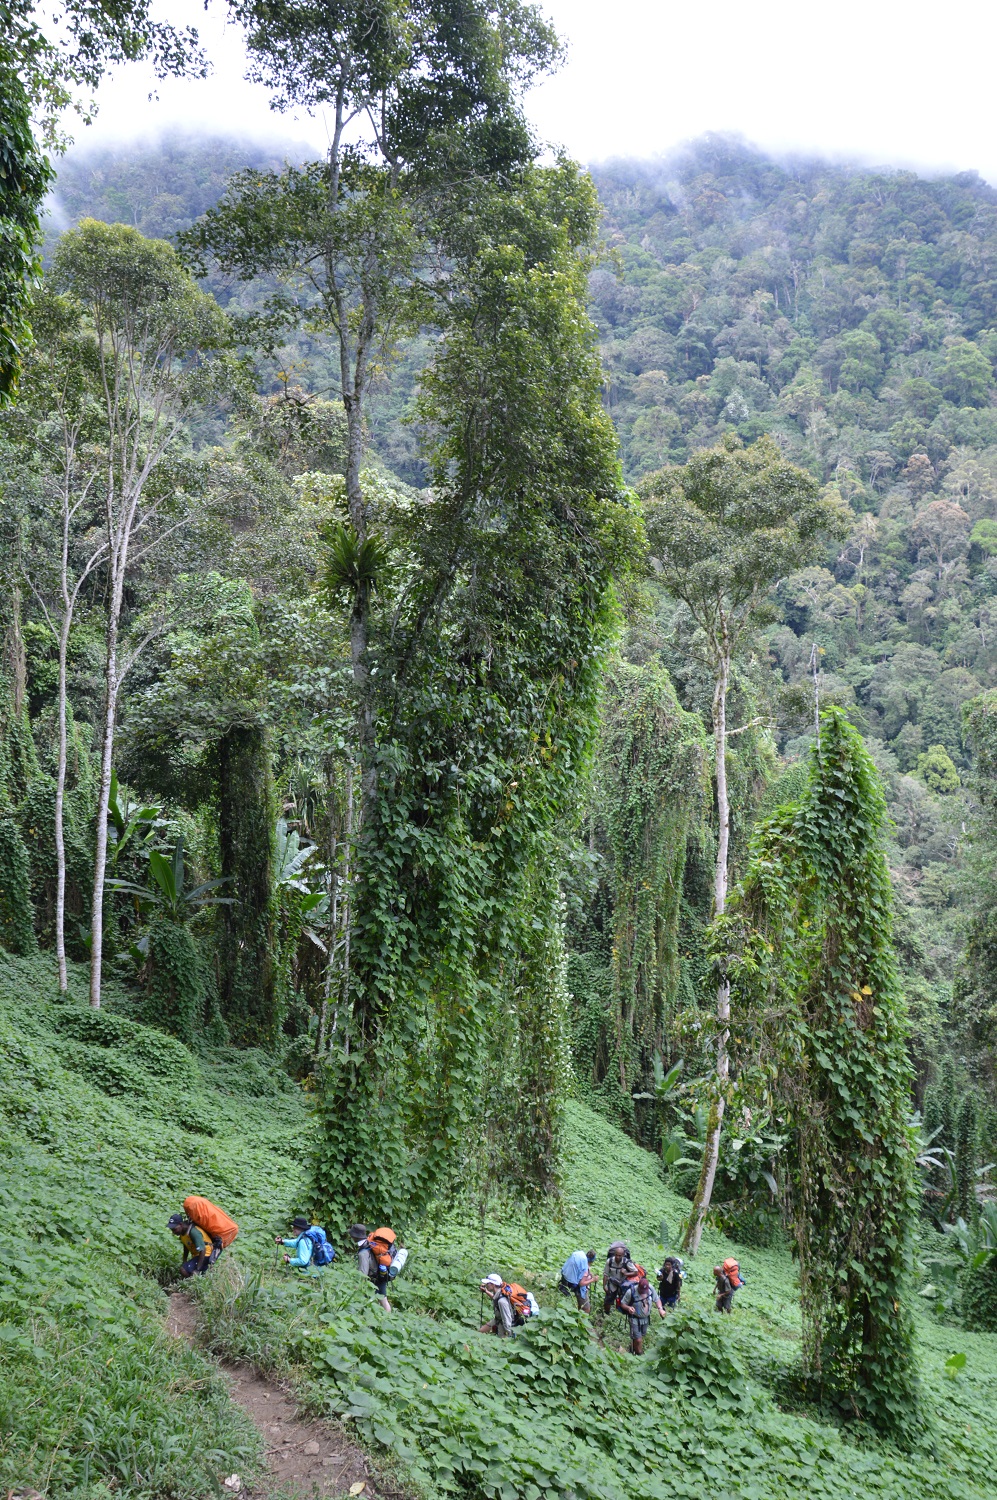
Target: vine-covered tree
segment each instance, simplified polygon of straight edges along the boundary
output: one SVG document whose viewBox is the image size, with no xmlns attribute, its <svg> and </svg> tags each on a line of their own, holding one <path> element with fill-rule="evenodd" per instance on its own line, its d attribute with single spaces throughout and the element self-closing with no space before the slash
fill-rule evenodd
<svg viewBox="0 0 997 1500">
<path fill-rule="evenodd" d="M 727 704 L 735 658 L 761 620 L 772 584 L 820 555 L 827 534 L 844 533 L 840 503 L 821 495 L 812 477 L 783 459 L 774 441 L 764 437 L 745 449 L 736 434 L 729 434 L 719 446 L 696 455 L 682 468 L 666 469 L 648 479 L 642 487 L 651 555 L 665 589 L 685 606 L 698 629 L 695 645 L 712 677 L 717 843 L 714 883 L 714 914 L 724 913 L 728 883 L 730 808 L 727 783 Z M 722 979 L 717 994 L 716 1090 L 711 1101 L 709 1126 L 701 1177 L 685 1237 L 685 1249 L 695 1254 L 710 1204 L 717 1165 L 729 1074 L 728 1039 L 731 996 Z"/>
<path fill-rule="evenodd" d="M 447 332 L 423 381 L 422 415 L 429 432 L 432 502 L 401 514 L 394 527 L 407 544 L 404 591 L 379 626 L 379 752 L 382 786 L 357 851 L 352 1014 L 343 1045 L 330 1054 L 320 1099 L 319 1200 L 331 1218 L 348 1211 L 410 1213 L 422 1207 L 463 1146 L 468 1111 L 479 1087 L 482 1051 L 497 1014 L 516 1015 L 527 1048 L 508 1038 L 517 1092 L 504 1097 L 534 1101 L 519 1172 L 537 1184 L 550 1183 L 556 1163 L 557 1103 L 563 1077 L 563 1043 L 559 1035 L 560 909 L 554 841 L 573 816 L 595 731 L 601 664 L 613 623 L 610 578 L 632 564 L 638 536 L 638 519 L 624 497 L 611 432 L 599 395 L 599 368 L 584 311 L 585 249 L 595 228 L 595 204 L 588 181 L 569 164 L 526 173 L 518 191 L 495 196 L 476 242 L 453 272 Z M 347 583 L 339 556 L 332 558 L 339 587 Z"/>
<path fill-rule="evenodd" d="M 809 783 L 801 799 L 778 810 L 756 833 L 747 875 L 716 940 L 722 972 L 742 1007 L 769 1040 L 776 1091 L 795 1128 L 787 1186 L 788 1208 L 799 1259 L 806 1375 L 845 1412 L 910 1441 L 917 1432 L 917 1388 L 910 1307 L 911 1235 L 916 1209 L 913 1142 L 908 1126 L 912 1074 L 906 1051 L 908 1024 L 892 943 L 892 892 L 882 845 L 885 805 L 880 779 L 860 737 L 838 709 L 822 715 L 820 739 L 811 752 Z"/>
<path fill-rule="evenodd" d="M 366 403 L 372 382 L 398 338 L 434 320 L 433 287 L 445 280 L 439 221 L 474 196 L 474 184 L 520 171 L 537 154 L 517 98 L 522 89 L 557 53 L 554 34 L 530 5 L 497 9 L 484 0 L 460 4 L 458 17 L 447 0 L 424 0 L 401 7 L 389 0 L 355 0 L 343 5 L 234 0 L 230 10 L 246 26 L 252 76 L 269 87 L 276 107 L 328 110 L 331 137 L 325 159 L 278 173 L 247 171 L 236 175 L 224 199 L 183 238 L 196 259 L 248 279 L 275 275 L 283 288 L 254 326 L 272 344 L 286 326 L 299 325 L 332 339 L 347 430 L 345 475 L 348 524 L 362 568 L 376 566 L 372 507 L 363 485 Z M 355 590 L 349 627 L 357 707 L 361 824 L 370 820 L 377 781 L 375 711 L 369 589 Z"/>
<path fill-rule="evenodd" d="M 667 672 L 655 662 L 640 667 L 621 661 L 610 668 L 605 686 L 598 763 L 597 798 L 612 869 L 612 947 L 613 1009 L 600 1042 L 604 1056 L 590 1059 L 601 1076 L 591 1081 L 618 1088 L 622 1120 L 633 1124 L 633 1092 L 651 1087 L 656 1059 L 664 1053 L 669 1009 L 675 1003 L 679 979 L 678 936 L 688 833 L 702 809 L 707 746 L 699 718 L 682 710 Z"/>
</svg>

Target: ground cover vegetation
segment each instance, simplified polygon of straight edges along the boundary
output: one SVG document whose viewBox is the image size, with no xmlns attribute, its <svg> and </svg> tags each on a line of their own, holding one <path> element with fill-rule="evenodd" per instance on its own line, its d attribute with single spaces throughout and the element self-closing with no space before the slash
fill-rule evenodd
<svg viewBox="0 0 997 1500">
<path fill-rule="evenodd" d="M 203 1330 L 213 1348 L 291 1370 L 315 1405 L 350 1422 L 420 1493 L 500 1496 L 856 1493 L 973 1495 L 992 1464 L 989 1328 L 997 1330 L 993 953 L 994 717 L 990 607 L 997 567 L 990 190 L 981 182 L 771 162 L 733 142 L 711 139 L 656 167 L 543 162 L 519 106 L 523 86 L 557 60 L 557 38 L 529 7 L 421 6 L 232 6 L 276 106 L 332 110 L 327 157 L 182 141 L 65 165 L 41 277 L 34 217 L 48 172 L 21 112 L 10 133 L 11 345 L 0 425 L 3 647 L 0 693 L 0 935 L 8 1024 L 9 1200 L 31 1181 L 33 1226 L 4 1249 L 11 1359 L 9 1473 L 44 1490 L 194 1495 L 254 1461 L 255 1445 L 197 1355 L 177 1356 L 160 1331 L 166 1214 L 196 1179 L 244 1224 L 231 1271 L 202 1289 Z M 589 1326 L 558 1302 L 555 1272 L 568 1250 L 622 1233 L 647 1265 L 679 1243 L 691 1257 L 686 1306 L 637 1363 L 611 1319 Z M 414 1250 L 389 1320 L 339 1264 L 320 1283 L 277 1278 L 263 1229 L 306 1205 L 338 1240 L 353 1219 L 395 1223 Z M 195 47 L 135 9 L 103 8 L 70 77 L 42 48 L 23 103 L 96 78 L 108 59 L 151 52 L 166 70 L 200 66 Z M 492 1261 L 539 1293 L 543 1315 L 509 1344 L 476 1335 L 472 1288 Z M 715 1318 L 705 1258 L 731 1246 L 755 1270 L 731 1320 Z M 98 1359 L 121 1376 L 99 1399 L 86 1394 Z M 543 1442 L 523 1444 L 523 1386 Z M 107 1269 L 108 1238 L 136 1243 Z"/>
<path fill-rule="evenodd" d="M 654 1266 L 689 1206 L 663 1179 L 660 1161 L 587 1106 L 569 1102 L 563 1215 L 558 1219 L 491 1204 L 483 1222 L 472 1194 L 405 1236 L 412 1257 L 387 1318 L 349 1261 L 334 1263 L 321 1281 L 290 1278 L 275 1266 L 271 1232 L 301 1207 L 309 1179 L 308 1101 L 270 1053 L 230 1047 L 190 1049 L 135 1019 L 135 994 L 111 984 L 100 1012 L 89 1011 L 87 966 L 70 965 L 68 994 L 60 995 L 48 958 L 4 958 L 0 986 L 4 1048 L 0 1088 L 4 1149 L 2 1472 L 9 1488 L 28 1483 L 49 1493 L 204 1496 L 232 1471 L 251 1477 L 260 1449 L 212 1368 L 210 1351 L 245 1357 L 295 1380 L 304 1401 L 338 1418 L 390 1461 L 414 1493 L 635 1495 L 694 1495 L 707 1483 L 737 1496 L 870 1494 L 981 1497 L 997 1443 L 992 1408 L 997 1371 L 992 1338 L 918 1316 L 918 1360 L 932 1426 L 924 1449 L 913 1456 L 871 1438 L 856 1442 L 804 1404 L 797 1389 L 801 1328 L 793 1264 L 784 1246 L 762 1250 L 725 1241 L 709 1225 L 690 1273 L 682 1316 L 656 1329 L 642 1365 L 625 1354 L 622 1319 L 605 1319 L 601 1346 L 557 1291 L 557 1269 L 571 1247 L 624 1233 L 642 1263 Z M 179 1258 L 161 1209 L 191 1184 L 230 1206 L 241 1227 L 236 1245 L 199 1290 L 199 1330 L 194 1351 L 165 1335 L 165 1296 Z M 544 1310 L 537 1325 L 507 1344 L 478 1333 L 480 1268 L 495 1263 L 531 1287 Z M 715 1318 L 708 1262 L 731 1251 L 739 1256 L 750 1283 L 730 1319 Z M 543 1420 L 534 1442 L 522 1443 L 524 1400 Z M 966 1366 L 954 1377 L 945 1370 L 954 1353 Z"/>
</svg>

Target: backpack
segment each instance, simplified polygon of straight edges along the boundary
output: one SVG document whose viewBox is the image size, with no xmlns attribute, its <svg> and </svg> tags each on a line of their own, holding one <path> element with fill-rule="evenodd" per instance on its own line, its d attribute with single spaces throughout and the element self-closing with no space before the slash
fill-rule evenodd
<svg viewBox="0 0 997 1500">
<path fill-rule="evenodd" d="M 397 1237 L 394 1231 L 387 1227 L 380 1227 L 367 1236 L 366 1245 L 378 1266 L 389 1270 L 397 1254 L 396 1241 Z"/>
<path fill-rule="evenodd" d="M 501 1292 L 509 1300 L 515 1315 L 524 1321 L 533 1315 L 534 1310 L 530 1295 L 523 1287 L 514 1283 L 502 1285 Z"/>
<path fill-rule="evenodd" d="M 238 1224 L 207 1198 L 191 1195 L 184 1199 L 183 1207 L 186 1217 L 214 1242 L 219 1242 L 222 1249 L 231 1245 L 238 1233 Z"/>
<path fill-rule="evenodd" d="M 318 1226 L 313 1226 L 305 1232 L 312 1245 L 312 1264 L 319 1267 L 325 1266 L 331 1263 L 336 1254 L 335 1248 L 328 1240 L 323 1229 Z"/>
<path fill-rule="evenodd" d="M 621 1300 L 628 1288 L 632 1286 L 636 1288 L 641 1278 L 646 1278 L 646 1272 L 643 1267 L 637 1264 L 633 1272 L 628 1275 L 619 1287 L 616 1302 L 616 1309 L 625 1312 L 629 1311 L 621 1306 Z"/>
<path fill-rule="evenodd" d="M 732 1291 L 740 1288 L 743 1284 L 740 1274 L 739 1264 L 734 1258 L 727 1258 L 722 1265 L 722 1270 L 729 1280 Z"/>
</svg>

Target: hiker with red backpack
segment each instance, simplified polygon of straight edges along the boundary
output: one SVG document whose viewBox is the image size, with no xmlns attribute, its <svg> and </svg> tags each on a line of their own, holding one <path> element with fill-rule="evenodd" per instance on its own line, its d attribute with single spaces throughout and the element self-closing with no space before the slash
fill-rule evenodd
<svg viewBox="0 0 997 1500">
<path fill-rule="evenodd" d="M 604 1313 L 608 1314 L 616 1306 L 622 1288 L 627 1279 L 636 1273 L 637 1268 L 631 1257 L 631 1253 L 627 1245 L 621 1241 L 616 1241 L 609 1248 L 603 1274 L 604 1300 Z"/>
<path fill-rule="evenodd" d="M 728 1258 L 719 1266 L 714 1266 L 713 1271 L 716 1284 L 716 1295 L 715 1308 L 718 1313 L 731 1313 L 734 1293 L 743 1286 L 744 1280 L 740 1272 L 739 1263 L 733 1258 Z"/>
<path fill-rule="evenodd" d="M 517 1283 L 506 1283 L 498 1273 L 491 1273 L 479 1283 L 482 1293 L 490 1298 L 493 1304 L 494 1316 L 492 1320 L 481 1325 L 481 1332 L 490 1332 L 501 1337 L 511 1336 L 517 1328 L 523 1326 L 538 1309 L 533 1296 Z"/>
<path fill-rule="evenodd" d="M 348 1229 L 348 1235 L 358 1250 L 358 1263 L 361 1273 L 373 1282 L 378 1296 L 385 1311 L 390 1312 L 391 1306 L 386 1294 L 389 1281 L 397 1276 L 406 1263 L 408 1251 L 398 1246 L 396 1232 L 386 1226 L 369 1231 L 364 1224 L 355 1224 Z"/>
<path fill-rule="evenodd" d="M 642 1355 L 644 1351 L 644 1342 L 649 1326 L 652 1307 L 656 1308 L 661 1318 L 666 1317 L 659 1297 L 652 1287 L 642 1267 L 637 1267 L 638 1274 L 626 1280 L 615 1306 L 628 1317 L 631 1340 L 631 1354 Z"/>
<path fill-rule="evenodd" d="M 310 1218 L 300 1215 L 292 1219 L 293 1238 L 276 1237 L 275 1244 L 284 1246 L 294 1252 L 293 1256 L 286 1253 L 283 1258 L 285 1264 L 301 1272 L 312 1274 L 330 1264 L 335 1257 L 335 1247 L 329 1242 L 322 1227 L 312 1224 Z"/>
</svg>

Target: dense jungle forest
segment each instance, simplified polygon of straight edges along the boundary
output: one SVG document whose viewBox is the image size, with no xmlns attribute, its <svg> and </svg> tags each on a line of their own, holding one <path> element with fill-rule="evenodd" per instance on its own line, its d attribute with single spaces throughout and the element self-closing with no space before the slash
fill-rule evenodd
<svg viewBox="0 0 997 1500">
<path fill-rule="evenodd" d="M 282 107 L 326 108 L 333 125 L 324 158 L 291 141 L 169 133 L 154 142 L 67 146 L 38 124 L 71 81 L 151 48 L 165 73 L 187 67 L 185 38 L 124 2 L 137 32 L 76 30 L 71 77 L 38 46 L 28 5 L 17 8 L 20 55 L 0 40 L 0 1034 L 0 1474 L 10 1494 L 170 1500 L 307 1493 L 274 1480 L 279 1428 L 250 1420 L 218 1361 L 239 1361 L 313 1420 L 318 1469 L 308 1493 L 495 1500 L 849 1496 L 983 1500 L 997 1454 L 997 884 L 997 192 L 980 178 L 772 158 L 732 137 L 705 137 L 664 158 L 582 166 L 548 153 L 526 124 L 522 90 L 556 63 L 559 40 L 532 8 L 425 4 L 405 34 L 239 0 L 254 68 Z M 684 1257 L 683 1295 L 635 1358 L 618 1312 L 569 1308 L 557 1273 L 571 1251 L 624 1238 L 643 1268 Z M 240 1224 L 224 1259 L 181 1292 L 169 1217 L 189 1193 L 211 1194 Z M 386 1309 L 351 1261 L 348 1228 L 392 1225 L 410 1254 Z M 481 1333 L 480 1282 L 490 1270 L 531 1290 L 540 1309 L 507 1341 Z M 327 1270 L 295 1275 L 273 1243 L 302 1211 L 339 1249 Z M 730 1317 L 717 1316 L 712 1266 L 733 1256 L 745 1273 Z M 193 1343 L 165 1322 L 166 1295 L 194 1312 Z"/>
</svg>

